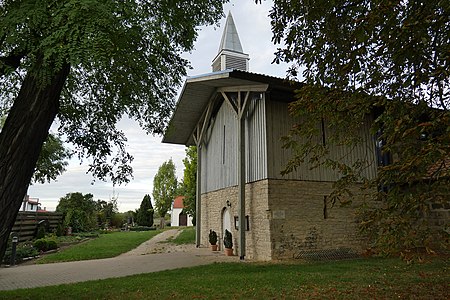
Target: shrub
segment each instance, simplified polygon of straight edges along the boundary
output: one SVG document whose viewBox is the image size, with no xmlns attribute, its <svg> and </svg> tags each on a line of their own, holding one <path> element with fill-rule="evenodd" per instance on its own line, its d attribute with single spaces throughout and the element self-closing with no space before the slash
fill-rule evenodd
<svg viewBox="0 0 450 300">
<path fill-rule="evenodd" d="M 55 240 L 51 239 L 47 239 L 43 238 L 44 239 L 39 239 L 34 242 L 33 247 L 40 251 L 45 251 L 43 252 L 50 250 L 57 249 L 57 243 Z"/>
<path fill-rule="evenodd" d="M 34 240 L 33 247 L 39 251 L 47 251 L 47 240 L 43 238 Z"/>
<path fill-rule="evenodd" d="M 130 227 L 129 230 L 132 231 L 144 231 L 157 230 L 153 227 L 143 226 L 137 226 L 133 227 Z"/>
<path fill-rule="evenodd" d="M 216 232 L 210 229 L 209 237 L 209 241 L 211 245 L 216 245 L 217 241 L 218 237 L 217 239 L 217 235 Z"/>
<path fill-rule="evenodd" d="M 58 248 L 57 243 L 55 240 L 47 240 L 47 250 L 53 250 Z"/>
<path fill-rule="evenodd" d="M 231 232 L 227 230 L 225 230 L 224 243 L 225 248 L 227 248 L 231 249 L 233 247 L 232 236 Z"/>
<path fill-rule="evenodd" d="M 61 237 L 59 236 L 64 236 L 65 234 L 65 229 L 63 225 L 62 224 L 58 224 L 58 226 L 56 228 L 56 236 Z"/>
<path fill-rule="evenodd" d="M 24 258 L 33 257 L 37 256 L 40 253 L 30 244 L 25 244 L 23 245 L 18 245 L 16 251 L 16 263 L 20 263 L 22 262 Z M 3 260 L 4 265 L 5 264 L 10 264 L 11 257 L 12 253 L 12 249 L 8 248 L 5 253 Z"/>
<path fill-rule="evenodd" d="M 37 230 L 36 237 L 36 239 L 40 239 L 44 238 L 46 233 L 45 226 L 40 225 Z"/>
</svg>

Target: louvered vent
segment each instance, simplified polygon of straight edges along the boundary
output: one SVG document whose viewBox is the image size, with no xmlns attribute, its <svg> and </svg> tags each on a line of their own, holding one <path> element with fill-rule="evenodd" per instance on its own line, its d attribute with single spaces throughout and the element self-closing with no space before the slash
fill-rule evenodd
<svg viewBox="0 0 450 300">
<path fill-rule="evenodd" d="M 247 67 L 246 64 L 246 60 L 247 59 L 238 57 L 226 55 L 226 69 L 236 69 L 246 71 Z"/>
</svg>

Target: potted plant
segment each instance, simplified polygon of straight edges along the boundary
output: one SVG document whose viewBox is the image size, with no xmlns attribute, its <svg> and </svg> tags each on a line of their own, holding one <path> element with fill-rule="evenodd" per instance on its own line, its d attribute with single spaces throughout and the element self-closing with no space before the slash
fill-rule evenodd
<svg viewBox="0 0 450 300">
<path fill-rule="evenodd" d="M 209 238 L 209 243 L 210 241 L 212 251 L 217 251 L 218 247 L 217 242 L 217 236 L 216 232 L 210 229 Z"/>
<path fill-rule="evenodd" d="M 225 248 L 225 252 L 227 256 L 232 256 L 233 254 L 233 246 L 232 235 L 230 231 L 226 230 L 225 229 L 224 244 Z"/>
</svg>

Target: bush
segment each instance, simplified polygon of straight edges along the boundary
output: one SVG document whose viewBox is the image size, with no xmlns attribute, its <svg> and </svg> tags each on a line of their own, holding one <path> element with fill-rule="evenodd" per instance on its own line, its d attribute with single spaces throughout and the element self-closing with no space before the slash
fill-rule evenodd
<svg viewBox="0 0 450 300">
<path fill-rule="evenodd" d="M 39 239 L 34 242 L 33 247 L 37 249 L 39 251 L 47 251 L 55 249 L 57 249 L 57 243 L 56 241 L 52 239 L 48 239 L 42 238 L 43 239 Z"/>
<path fill-rule="evenodd" d="M 146 231 L 155 230 L 157 229 L 153 227 L 143 226 L 136 226 L 134 227 L 130 227 L 129 230 L 132 231 Z"/>
<path fill-rule="evenodd" d="M 47 251 L 47 241 L 43 238 L 34 240 L 33 247 L 39 251 Z"/>
<path fill-rule="evenodd" d="M 225 229 L 224 244 L 225 248 L 231 249 L 233 246 L 232 235 L 230 231 L 226 230 Z"/>
<path fill-rule="evenodd" d="M 24 258 L 33 257 L 34 257 L 40 254 L 39 253 L 31 244 L 25 244 L 21 245 L 18 245 L 16 251 L 16 263 L 20 263 L 22 262 Z M 3 260 L 4 265 L 5 264 L 10 264 L 12 249 L 8 248 L 5 253 Z"/>
<path fill-rule="evenodd" d="M 216 245 L 218 238 L 216 232 L 210 229 L 209 237 L 209 241 L 211 245 Z"/>
<path fill-rule="evenodd" d="M 65 234 L 65 229 L 63 225 L 62 224 L 58 224 L 58 226 L 56 228 L 56 236 L 61 237 L 59 236 L 64 236 Z"/>
<path fill-rule="evenodd" d="M 53 250 L 58 248 L 57 243 L 55 240 L 48 240 L 47 243 L 47 250 Z"/>
<path fill-rule="evenodd" d="M 39 225 L 38 230 L 37 228 L 36 239 L 41 239 L 45 237 L 46 231 L 45 226 Z"/>
</svg>

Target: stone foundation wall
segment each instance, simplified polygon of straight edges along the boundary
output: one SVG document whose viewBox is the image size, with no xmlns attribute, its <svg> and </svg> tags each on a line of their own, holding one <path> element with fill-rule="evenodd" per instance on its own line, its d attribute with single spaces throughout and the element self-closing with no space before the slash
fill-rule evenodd
<svg viewBox="0 0 450 300">
<path fill-rule="evenodd" d="M 247 184 L 246 189 L 246 214 L 249 218 L 249 229 L 246 233 L 246 258 L 257 260 L 286 259 L 299 258 L 300 254 L 307 252 L 322 251 L 342 251 L 350 250 L 356 253 L 361 253 L 364 248 L 365 240 L 359 235 L 355 218 L 355 209 L 361 202 L 355 201 L 350 205 L 342 208 L 338 202 L 334 207 L 328 201 L 325 205 L 325 196 L 332 191 L 332 183 L 324 182 L 312 182 L 288 180 L 276 180 L 270 179 Z M 221 250 L 223 250 L 223 210 L 228 207 L 230 211 L 235 256 L 239 254 L 239 232 L 234 225 L 234 219 L 238 214 L 238 190 L 236 186 L 202 194 L 202 217 L 201 240 L 203 246 L 209 245 L 208 234 L 210 229 L 216 231 L 219 237 Z M 226 206 L 228 201 L 231 206 Z"/>
<path fill-rule="evenodd" d="M 246 184 L 246 214 L 249 220 L 249 229 L 246 233 L 246 258 L 257 260 L 271 260 L 271 246 L 270 227 L 268 211 L 268 180 L 263 180 L 252 183 Z M 238 215 L 238 190 L 236 186 L 202 194 L 202 213 L 201 242 L 204 246 L 209 245 L 208 239 L 209 229 L 215 230 L 219 237 L 220 248 L 223 252 L 223 210 L 227 207 L 230 211 L 232 230 L 234 249 L 234 254 L 238 256 L 239 250 L 239 232 L 234 225 L 234 220 Z M 231 206 L 226 206 L 228 201 Z"/>
<path fill-rule="evenodd" d="M 271 218 L 272 259 L 299 258 L 304 254 L 317 252 L 322 253 L 329 251 L 335 253 L 348 253 L 348 249 L 354 254 L 361 253 L 364 247 L 365 241 L 358 233 L 356 221 L 355 208 L 361 203 L 357 200 L 350 205 L 343 208 L 338 202 L 333 206 L 326 197 L 332 190 L 332 183 L 326 182 L 312 182 L 288 180 L 269 180 L 269 206 Z"/>
</svg>

